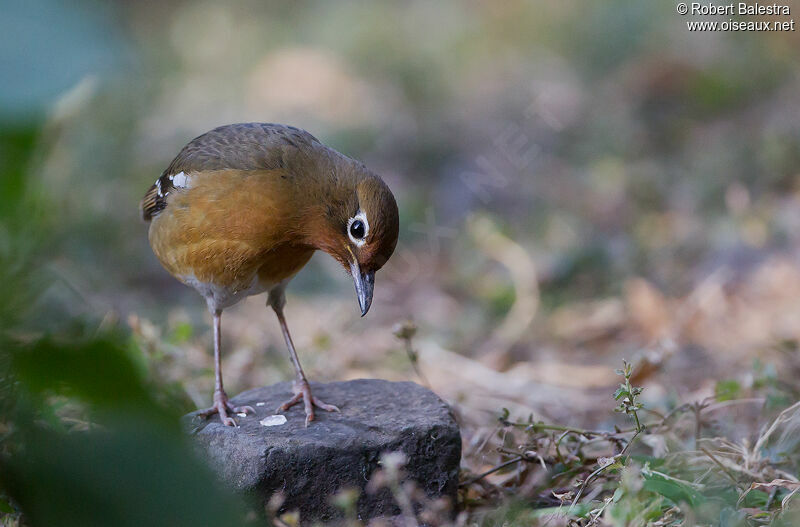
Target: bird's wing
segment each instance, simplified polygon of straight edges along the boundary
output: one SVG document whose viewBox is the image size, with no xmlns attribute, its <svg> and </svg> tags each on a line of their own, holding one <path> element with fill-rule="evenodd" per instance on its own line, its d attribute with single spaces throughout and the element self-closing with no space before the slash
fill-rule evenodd
<svg viewBox="0 0 800 527">
<path fill-rule="evenodd" d="M 292 158 L 296 153 L 318 148 L 326 148 L 314 137 L 306 131 L 290 126 L 267 123 L 242 123 L 223 126 L 210 131 L 194 139 L 183 148 L 158 179 L 148 190 L 140 203 L 140 208 L 143 219 L 149 221 L 167 206 L 166 197 L 173 188 L 180 187 L 189 173 L 232 169 L 237 170 L 272 170 L 286 168 Z"/>
</svg>

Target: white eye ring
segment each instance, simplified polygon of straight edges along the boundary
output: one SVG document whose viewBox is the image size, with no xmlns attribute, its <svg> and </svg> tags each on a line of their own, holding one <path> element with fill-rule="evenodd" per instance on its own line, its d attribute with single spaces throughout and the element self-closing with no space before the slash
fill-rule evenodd
<svg viewBox="0 0 800 527">
<path fill-rule="evenodd" d="M 364 245 L 366 241 L 367 237 L 369 233 L 369 224 L 365 213 L 359 210 L 359 212 L 353 217 L 348 220 L 347 228 L 347 232 L 350 239 L 356 246 L 360 247 Z M 364 227 L 364 234 L 362 238 L 355 238 L 352 233 L 350 229 L 353 223 L 358 220 L 359 220 L 363 223 Z"/>
</svg>

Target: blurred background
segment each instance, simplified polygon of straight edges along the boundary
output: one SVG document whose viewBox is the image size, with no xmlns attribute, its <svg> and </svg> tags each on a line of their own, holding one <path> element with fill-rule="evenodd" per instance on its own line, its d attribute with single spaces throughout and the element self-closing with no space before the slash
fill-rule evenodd
<svg viewBox="0 0 800 527">
<path fill-rule="evenodd" d="M 363 377 L 421 381 L 453 405 L 465 435 L 465 470 L 479 473 L 499 459 L 490 446 L 499 414 L 583 427 L 611 427 L 629 419 L 612 411 L 622 358 L 635 363 L 633 382 L 644 387 L 642 402 L 657 413 L 710 397 L 761 401 L 728 407 L 717 430 L 736 442 L 757 434 L 768 401 L 781 410 L 796 399 L 800 369 L 800 33 L 690 32 L 670 2 L 262 2 L 73 2 L 8 0 L 0 18 L 0 293 L 7 393 L 2 434 L 37 433 L 30 413 L 48 410 L 47 433 L 85 432 L 98 419 L 112 428 L 121 406 L 108 405 L 102 388 L 80 388 L 119 367 L 146 404 L 174 416 L 209 404 L 213 387 L 210 320 L 201 297 L 165 273 L 151 252 L 137 202 L 182 146 L 197 135 L 224 123 L 256 121 L 285 123 L 306 129 L 326 144 L 364 162 L 386 180 L 400 203 L 401 235 L 394 257 L 378 274 L 374 304 L 368 317 L 361 320 L 351 282 L 328 255 L 317 254 L 288 289 L 287 317 L 308 377 L 324 382 Z M 276 319 L 257 296 L 226 310 L 223 339 L 226 387 L 229 393 L 292 378 Z M 6 503 L 7 521 L 19 521 L 18 504 L 36 504 L 36 479 L 15 454 L 29 442 L 8 440 L 3 450 L 16 475 L 4 484 L 29 490 Z M 398 324 L 417 328 L 412 339 L 397 338 Z M 59 377 L 80 363 L 85 379 Z M 90 351 L 99 339 L 117 352 Z M 500 499 L 511 478 L 494 481 Z M 83 357 L 75 362 L 64 360 L 64 347 Z"/>
</svg>

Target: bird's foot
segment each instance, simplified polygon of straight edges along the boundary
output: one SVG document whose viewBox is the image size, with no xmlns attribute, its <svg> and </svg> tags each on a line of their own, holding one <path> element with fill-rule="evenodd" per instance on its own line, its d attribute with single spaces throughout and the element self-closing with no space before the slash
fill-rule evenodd
<svg viewBox="0 0 800 527">
<path fill-rule="evenodd" d="M 283 412 L 303 400 L 306 417 L 305 423 L 306 427 L 315 418 L 314 410 L 314 406 L 329 412 L 340 412 L 339 408 L 333 405 L 328 404 L 316 397 L 312 395 L 309 383 L 305 380 L 300 381 L 295 381 L 293 388 L 294 396 L 278 407 L 277 412 Z"/>
<path fill-rule="evenodd" d="M 233 406 L 229 401 L 227 394 L 222 390 L 214 391 L 213 401 L 213 405 L 210 407 L 201 411 L 198 415 L 204 418 L 206 418 L 214 414 L 218 414 L 223 425 L 230 426 L 237 426 L 235 419 L 228 414 L 249 413 L 255 413 L 255 410 L 250 406 Z"/>
</svg>

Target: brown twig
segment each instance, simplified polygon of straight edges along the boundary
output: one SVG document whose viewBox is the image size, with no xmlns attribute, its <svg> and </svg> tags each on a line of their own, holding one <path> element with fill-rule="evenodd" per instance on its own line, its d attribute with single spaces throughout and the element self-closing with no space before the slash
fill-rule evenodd
<svg viewBox="0 0 800 527">
<path fill-rule="evenodd" d="M 403 341 L 404 348 L 414 371 L 426 387 L 431 388 L 430 383 L 419 367 L 418 360 L 418 353 L 414 350 L 412 341 L 417 331 L 417 327 L 412 320 L 408 320 L 396 325 L 393 330 L 394 336 Z"/>
<path fill-rule="evenodd" d="M 733 483 L 735 487 L 741 490 L 739 481 L 736 478 L 723 463 L 718 460 L 710 451 L 703 447 L 699 447 L 700 452 L 701 451 L 713 461 L 722 471 Z"/>
<path fill-rule="evenodd" d="M 624 456 L 636 439 L 645 429 L 640 429 L 635 432 L 631 439 L 619 454 L 612 457 L 613 461 L 606 464 L 593 471 L 582 483 L 570 507 L 571 510 L 577 503 L 583 492 L 590 482 L 607 468 L 613 466 L 616 462 L 618 460 Z"/>
<path fill-rule="evenodd" d="M 512 459 L 502 463 L 484 472 L 479 475 L 474 477 L 467 481 L 460 484 L 461 487 L 467 486 L 477 482 L 489 475 L 498 471 L 506 467 L 510 466 L 519 462 L 525 460 L 525 456 L 520 455 Z"/>
</svg>

